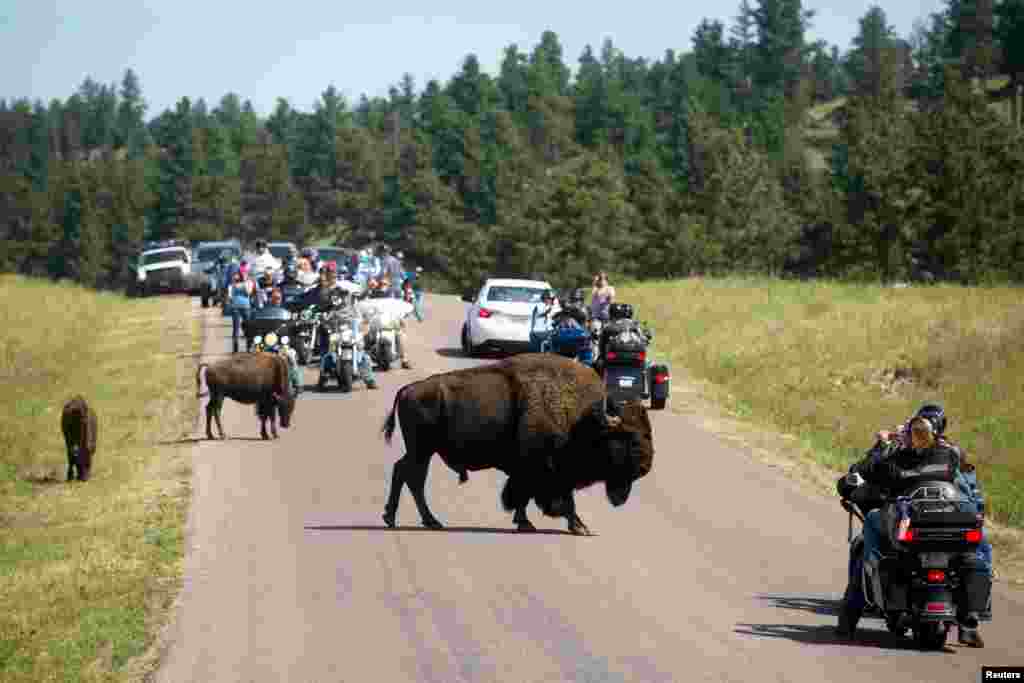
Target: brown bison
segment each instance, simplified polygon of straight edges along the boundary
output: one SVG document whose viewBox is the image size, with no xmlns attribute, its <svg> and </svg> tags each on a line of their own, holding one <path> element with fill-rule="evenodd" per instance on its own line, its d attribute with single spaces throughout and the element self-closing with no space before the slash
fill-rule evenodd
<svg viewBox="0 0 1024 683">
<path fill-rule="evenodd" d="M 211 422 L 215 417 L 221 440 L 226 438 L 221 419 L 221 412 L 225 396 L 245 405 L 256 404 L 256 411 L 261 423 L 261 437 L 265 440 L 269 439 L 266 421 L 270 421 L 273 438 L 278 438 L 275 413 L 280 412 L 281 427 L 289 428 L 295 402 L 290 390 L 287 360 L 279 354 L 260 352 L 254 353 L 236 354 L 213 365 L 201 363 L 196 372 L 197 398 L 206 395 L 200 392 L 202 368 L 207 368 L 206 378 L 210 399 L 206 407 L 206 434 L 208 439 L 214 439 L 211 428 Z"/>
<path fill-rule="evenodd" d="M 635 403 L 623 404 L 618 415 L 608 414 L 604 383 L 590 368 L 556 354 L 525 354 L 497 363 L 439 374 L 400 388 L 383 426 L 384 438 L 389 444 L 399 417 L 407 452 L 395 463 L 383 520 L 393 528 L 402 487 L 408 485 L 425 527 L 442 528 L 427 505 L 424 491 L 429 462 L 435 453 L 464 480 L 465 470 L 498 469 L 509 476 L 500 497 L 504 508 L 514 512 L 513 522 L 523 531 L 535 530 L 525 511 L 532 499 L 547 516 L 567 518 L 570 533 L 585 535 L 591 533 L 576 512 L 573 491 L 604 481 L 609 502 L 618 507 L 627 501 L 633 482 L 650 472 L 654 453 L 651 425 L 644 405 Z"/>
<path fill-rule="evenodd" d="M 72 481 L 77 473 L 78 481 L 87 481 L 90 476 L 91 466 L 97 443 L 98 425 L 96 416 L 82 396 L 76 395 L 66 402 L 62 411 L 61 424 L 67 450 L 68 465 L 67 480 Z"/>
</svg>

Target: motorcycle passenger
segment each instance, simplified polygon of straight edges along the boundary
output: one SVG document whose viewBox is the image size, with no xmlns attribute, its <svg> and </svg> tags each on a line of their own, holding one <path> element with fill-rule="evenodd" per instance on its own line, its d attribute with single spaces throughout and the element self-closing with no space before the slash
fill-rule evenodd
<svg viewBox="0 0 1024 683">
<path fill-rule="evenodd" d="M 933 421 L 937 428 L 937 440 L 956 449 L 960 456 L 960 466 L 956 484 L 963 495 L 970 499 L 980 513 L 985 513 L 984 495 L 977 480 L 976 466 L 968 461 L 963 449 L 953 443 L 944 433 L 948 425 L 946 415 L 942 407 L 936 404 L 924 404 L 913 417 L 925 417 Z M 896 445 L 908 447 L 910 443 L 909 426 L 912 418 L 891 430 L 880 430 L 876 435 L 877 441 L 888 446 Z M 992 547 L 987 537 L 987 530 L 983 528 L 982 540 L 977 549 L 978 558 L 984 571 L 990 576 L 994 575 L 992 564 Z"/>
<path fill-rule="evenodd" d="M 231 311 L 232 321 L 232 336 L 233 352 L 238 354 L 239 348 L 238 336 L 241 330 L 242 321 L 250 320 L 255 296 L 255 283 L 245 278 L 242 271 L 233 274 L 231 284 L 228 290 L 228 300 Z M 246 337 L 246 351 L 251 350 L 251 340 Z"/>
<path fill-rule="evenodd" d="M 606 323 L 609 321 L 609 312 L 611 304 L 614 302 L 616 292 L 614 287 L 609 284 L 608 277 L 606 273 L 602 271 L 595 276 L 592 285 L 591 317 Z"/>
<path fill-rule="evenodd" d="M 256 241 L 255 246 L 256 250 L 256 254 L 252 261 L 252 265 L 257 272 L 262 272 L 268 269 L 275 271 L 280 270 L 282 264 L 270 252 L 266 241 L 261 239 Z"/>
<path fill-rule="evenodd" d="M 389 245 L 383 245 L 381 249 L 383 256 L 381 260 L 381 269 L 380 276 L 388 281 L 387 295 L 396 298 L 401 298 L 401 285 L 404 273 L 400 260 L 393 254 Z"/>
<path fill-rule="evenodd" d="M 928 466 L 933 473 L 936 466 L 945 465 L 945 477 L 951 484 L 956 481 L 960 459 L 958 450 L 947 442 L 936 439 L 942 420 L 925 415 L 912 418 L 909 429 L 910 445 L 898 443 L 888 447 L 883 444 L 876 444 L 863 460 L 850 468 L 851 473 L 858 472 L 868 484 L 896 494 L 904 493 L 913 482 L 920 481 L 919 467 Z M 991 578 L 981 565 L 976 552 L 966 552 L 958 556 L 963 579 L 957 601 L 961 611 L 958 617 L 959 642 L 972 647 L 985 647 L 979 632 L 979 615 L 987 610 L 991 587 Z M 851 558 L 848 584 L 840 606 L 840 613 L 836 631 L 841 637 L 852 638 L 864 608 L 864 600 L 859 563 Z M 877 562 L 881 557 L 883 543 L 888 540 L 882 524 L 882 508 L 876 507 L 865 514 L 863 529 L 863 562 Z M 942 479 L 943 475 L 932 473 L 927 475 L 930 480 Z"/>
</svg>

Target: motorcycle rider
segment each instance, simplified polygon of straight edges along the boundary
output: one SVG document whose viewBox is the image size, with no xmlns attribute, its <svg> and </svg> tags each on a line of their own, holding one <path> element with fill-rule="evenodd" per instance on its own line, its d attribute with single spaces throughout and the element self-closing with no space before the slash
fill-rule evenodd
<svg viewBox="0 0 1024 683">
<path fill-rule="evenodd" d="M 909 423 L 909 444 L 897 441 L 887 444 L 880 440 L 861 461 L 850 467 L 850 474 L 859 474 L 868 484 L 852 490 L 843 487 L 847 477 L 840 480 L 840 493 L 866 510 L 863 528 L 863 559 L 850 558 L 848 584 L 840 606 L 840 613 L 836 631 L 841 637 L 852 638 L 865 605 L 861 577 L 860 562 L 877 562 L 881 556 L 881 546 L 886 539 L 882 524 L 882 502 L 877 493 L 885 489 L 900 494 L 921 477 L 919 468 L 929 465 L 928 479 L 935 480 L 945 479 L 955 484 L 959 475 L 960 454 L 956 446 L 937 436 L 945 427 L 945 415 L 941 411 L 927 410 L 925 405 Z M 992 578 L 975 552 L 964 552 L 959 557 L 963 580 L 958 601 L 961 611 L 958 615 L 959 643 L 973 647 L 985 647 L 979 632 L 979 615 L 987 610 Z M 935 467 L 945 465 L 945 475 L 934 473 Z M 960 506 L 973 506 L 972 501 L 966 500 Z"/>
<path fill-rule="evenodd" d="M 271 254 L 266 241 L 261 238 L 255 242 L 256 255 L 250 261 L 255 272 L 263 272 L 269 268 L 273 272 L 281 269 L 281 262 Z"/>
<path fill-rule="evenodd" d="M 531 351 L 539 352 L 544 341 L 550 334 L 552 319 L 559 309 L 555 297 L 554 290 L 548 289 L 541 294 L 541 302 L 533 310 L 531 315 L 530 336 Z"/>
</svg>

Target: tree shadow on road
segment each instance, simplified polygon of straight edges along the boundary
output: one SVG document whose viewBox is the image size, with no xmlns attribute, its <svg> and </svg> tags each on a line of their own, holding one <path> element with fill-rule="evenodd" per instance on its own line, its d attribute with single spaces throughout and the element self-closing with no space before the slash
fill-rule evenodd
<svg viewBox="0 0 1024 683">
<path fill-rule="evenodd" d="M 302 528 L 309 530 L 332 531 L 364 531 L 397 532 L 477 533 L 486 534 L 539 535 L 557 535 L 572 536 L 567 530 L 547 529 L 539 529 L 532 531 L 523 531 L 513 528 L 479 527 L 461 527 L 451 526 L 435 529 L 419 526 L 402 526 L 390 527 L 383 525 L 307 525 Z"/>
</svg>

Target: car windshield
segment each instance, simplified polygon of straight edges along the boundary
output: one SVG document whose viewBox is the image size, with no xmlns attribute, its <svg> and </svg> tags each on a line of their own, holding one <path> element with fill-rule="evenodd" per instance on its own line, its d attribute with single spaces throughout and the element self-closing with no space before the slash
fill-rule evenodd
<svg viewBox="0 0 1024 683">
<path fill-rule="evenodd" d="M 208 247 L 206 248 L 201 248 L 198 252 L 197 260 L 203 262 L 213 262 L 220 256 L 221 252 L 226 250 L 232 253 L 236 257 L 240 257 L 241 253 L 237 248 L 231 247 Z"/>
<path fill-rule="evenodd" d="M 142 255 L 142 265 L 146 266 L 159 263 L 178 261 L 185 260 L 185 250 L 171 250 L 169 251 L 164 251 L 147 253 Z"/>
<path fill-rule="evenodd" d="M 523 303 L 539 303 L 545 289 L 526 286 L 493 286 L 488 290 L 487 301 L 494 302 Z"/>
<path fill-rule="evenodd" d="M 340 263 L 342 261 L 347 260 L 346 255 L 342 249 L 328 248 L 318 248 L 317 251 L 319 260 L 324 261 L 335 261 Z"/>
<path fill-rule="evenodd" d="M 268 249 L 272 256 L 280 260 L 285 258 L 290 252 L 290 245 L 276 245 L 274 246 L 269 246 Z"/>
</svg>

